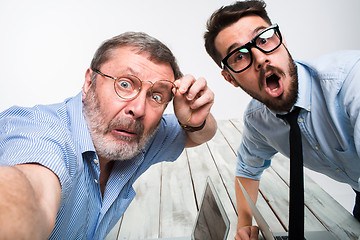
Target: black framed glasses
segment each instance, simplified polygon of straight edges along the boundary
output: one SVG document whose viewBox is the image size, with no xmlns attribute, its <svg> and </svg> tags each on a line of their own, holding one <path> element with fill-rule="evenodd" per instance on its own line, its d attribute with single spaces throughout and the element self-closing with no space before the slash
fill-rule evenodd
<svg viewBox="0 0 360 240">
<path fill-rule="evenodd" d="M 113 77 L 109 75 L 105 74 L 101 72 L 97 69 L 91 69 L 96 73 L 104 77 L 114 80 L 114 88 L 116 93 L 121 99 L 126 100 L 130 100 L 134 99 L 138 96 L 142 89 L 143 82 L 147 82 L 151 84 L 151 88 L 149 90 L 150 102 L 153 106 L 164 105 L 170 102 L 173 98 L 176 93 L 177 89 L 176 85 L 172 82 L 168 80 L 159 80 L 154 83 L 147 81 L 143 81 L 134 75 L 128 74 L 118 77 Z"/>
<path fill-rule="evenodd" d="M 278 48 L 282 43 L 282 37 L 278 26 L 279 25 L 275 24 L 265 29 L 259 33 L 250 41 L 244 45 L 233 50 L 222 60 L 222 64 L 228 68 L 232 71 L 236 73 L 240 73 L 240 72 L 244 71 L 250 67 L 253 61 L 253 56 L 250 48 L 256 48 L 265 53 L 270 53 Z"/>
</svg>

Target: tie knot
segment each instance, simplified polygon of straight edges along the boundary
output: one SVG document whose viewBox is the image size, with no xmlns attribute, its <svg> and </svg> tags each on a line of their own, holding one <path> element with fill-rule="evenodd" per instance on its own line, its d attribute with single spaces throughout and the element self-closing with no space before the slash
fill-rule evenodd
<svg viewBox="0 0 360 240">
<path fill-rule="evenodd" d="M 291 125 L 296 124 L 297 122 L 297 118 L 299 114 L 300 110 L 300 108 L 296 107 L 292 111 L 286 114 L 282 115 L 279 114 L 276 116 L 284 120 L 285 120 Z"/>
</svg>

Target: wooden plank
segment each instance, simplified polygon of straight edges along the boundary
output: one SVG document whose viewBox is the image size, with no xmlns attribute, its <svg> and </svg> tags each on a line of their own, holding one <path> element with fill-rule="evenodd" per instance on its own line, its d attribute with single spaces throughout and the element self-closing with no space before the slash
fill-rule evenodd
<svg viewBox="0 0 360 240">
<path fill-rule="evenodd" d="M 243 126 L 244 128 L 244 124 L 243 120 L 242 120 L 238 118 L 239 119 L 230 119 L 230 121 L 242 134 Z"/>
<path fill-rule="evenodd" d="M 260 190 L 266 199 L 268 203 L 272 208 L 277 215 L 279 219 L 287 228 L 289 220 L 288 208 L 289 204 L 289 188 L 287 184 L 283 182 L 277 173 L 273 169 L 269 168 L 269 169 L 265 170 L 262 176 L 260 183 Z M 317 218 L 313 215 L 309 209 L 305 208 L 305 230 L 310 231 L 321 231 L 325 230 L 324 226 L 319 222 Z"/>
<path fill-rule="evenodd" d="M 186 151 L 184 151 L 176 161 L 171 163 L 163 163 L 162 170 L 161 200 L 160 223 L 160 237 L 183 237 L 190 236 L 194 225 L 197 211 L 196 203 L 190 173 L 189 167 L 186 155 Z"/>
<path fill-rule="evenodd" d="M 234 176 L 236 165 L 236 155 L 234 151 L 235 146 L 240 144 L 240 142 L 236 143 L 236 142 L 241 140 L 241 134 L 239 130 L 235 128 L 234 124 L 229 121 L 222 121 L 218 123 L 221 134 L 217 134 L 212 140 L 208 142 L 209 147 L 213 156 L 217 163 L 220 172 L 225 181 L 233 203 L 236 207 L 235 185 Z M 258 194 L 257 206 L 262 213 L 264 217 L 269 223 L 270 228 L 276 232 L 281 232 L 285 230 L 282 225 L 261 194 Z M 223 147 L 226 143 L 229 147 Z"/>
<path fill-rule="evenodd" d="M 236 158 L 236 154 L 232 150 L 228 143 L 224 138 L 220 131 L 218 131 L 212 140 L 207 143 L 209 150 L 218 170 L 226 188 L 228 192 L 233 205 L 236 206 L 236 198 L 234 189 L 235 180 Z"/>
<path fill-rule="evenodd" d="M 159 238 L 159 232 L 160 194 L 161 170 L 161 164 L 157 164 L 152 166 L 142 175 L 139 178 L 134 184 L 134 188 L 137 194 L 136 196 L 123 216 L 119 231 L 118 239 L 136 239 Z"/>
<path fill-rule="evenodd" d="M 239 127 L 234 125 L 231 121 L 228 120 L 218 121 L 218 126 L 219 130 L 222 134 L 228 143 L 232 150 L 236 153 L 239 146 L 241 142 L 242 138 L 242 131 L 239 130 Z"/>
<path fill-rule="evenodd" d="M 226 189 L 216 166 L 214 162 L 206 144 L 204 144 L 194 148 L 187 149 L 190 167 L 194 184 L 195 191 L 198 204 L 199 205 L 204 189 L 207 177 L 210 177 L 218 194 L 224 208 L 229 218 L 230 222 L 230 231 L 227 239 L 234 239 L 236 231 L 237 216 Z"/>
<path fill-rule="evenodd" d="M 341 239 L 357 239 L 360 235 L 360 223 L 347 211 L 334 199 L 328 194 L 318 185 L 310 178 L 305 175 L 305 204 L 310 210 L 322 223 L 328 230 L 332 232 Z M 272 166 L 283 179 L 287 184 L 289 181 L 289 160 L 285 157 L 279 154 L 273 160 Z"/>
<path fill-rule="evenodd" d="M 105 240 L 117 240 L 119 229 L 121 225 L 122 217 L 120 219 L 109 233 L 105 238 Z"/>
</svg>

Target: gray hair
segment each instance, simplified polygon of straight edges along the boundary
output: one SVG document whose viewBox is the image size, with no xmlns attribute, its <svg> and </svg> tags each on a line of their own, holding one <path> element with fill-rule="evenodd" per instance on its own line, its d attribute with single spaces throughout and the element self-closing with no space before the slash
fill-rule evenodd
<svg viewBox="0 0 360 240">
<path fill-rule="evenodd" d="M 158 63 L 169 63 L 174 73 L 175 79 L 179 79 L 183 76 L 178 65 L 175 57 L 169 48 L 161 42 L 155 38 L 148 35 L 142 32 L 126 32 L 105 41 L 101 45 L 97 50 L 92 60 L 90 67 L 92 69 L 100 69 L 101 65 L 109 60 L 113 51 L 114 50 L 120 47 L 124 47 L 128 46 L 133 47 L 134 51 L 138 54 L 145 53 L 149 55 L 149 60 Z"/>
</svg>

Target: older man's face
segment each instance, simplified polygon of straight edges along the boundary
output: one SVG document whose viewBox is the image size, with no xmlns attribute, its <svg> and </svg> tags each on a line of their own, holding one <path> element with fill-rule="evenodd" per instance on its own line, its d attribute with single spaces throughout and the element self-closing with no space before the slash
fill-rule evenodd
<svg viewBox="0 0 360 240">
<path fill-rule="evenodd" d="M 135 75 L 144 82 L 140 93 L 135 99 L 129 100 L 123 100 L 114 92 L 114 80 L 98 75 L 96 79 L 96 84 L 92 84 L 91 76 L 92 70 L 87 71 L 85 84 L 83 89 L 84 115 L 90 130 L 93 141 L 99 158 L 104 158 L 108 160 L 126 160 L 131 158 L 138 154 L 157 129 L 166 106 L 162 104 L 154 108 L 154 104 L 150 104 L 151 98 L 148 91 L 151 86 L 149 82 L 153 83 L 159 80 L 167 80 L 174 81 L 174 75 L 170 64 L 159 64 L 148 60 L 147 55 L 137 54 L 129 47 L 121 47 L 113 52 L 111 59 L 102 65 L 100 71 L 105 74 L 116 77 L 122 76 L 126 74 Z"/>
</svg>

